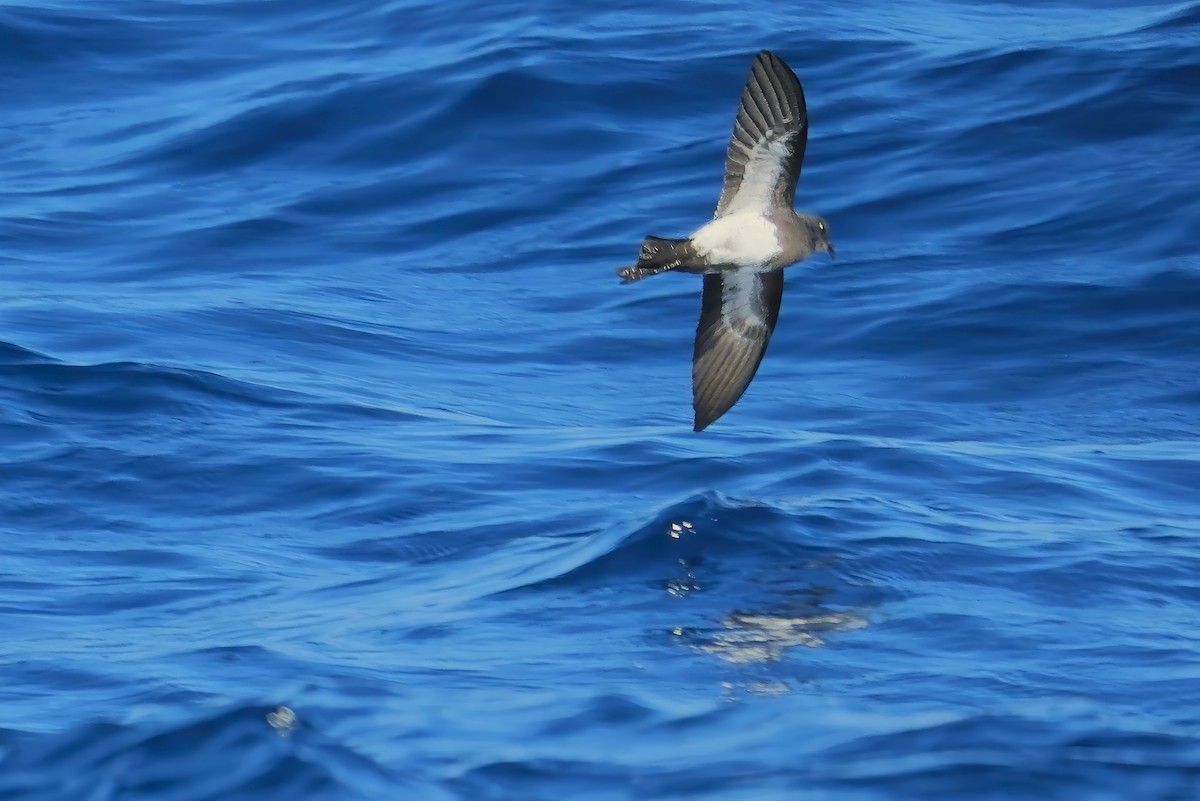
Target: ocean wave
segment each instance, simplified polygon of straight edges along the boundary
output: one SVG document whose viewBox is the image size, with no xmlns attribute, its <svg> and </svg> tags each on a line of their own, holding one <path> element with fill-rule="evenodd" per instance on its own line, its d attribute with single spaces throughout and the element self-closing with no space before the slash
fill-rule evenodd
<svg viewBox="0 0 1200 801">
<path fill-rule="evenodd" d="M 375 791 L 410 792 L 423 798 L 445 798 L 445 794 L 408 770 L 401 774 L 319 733 L 318 724 L 286 707 L 238 706 L 222 712 L 172 721 L 91 724 L 53 735 L 32 735 L 9 730 L 0 733 L 0 746 L 6 753 L 0 789 L 6 797 L 28 801 L 81 797 L 105 799 L 148 793 L 160 798 L 192 799 L 280 797 L 325 798 L 373 797 Z"/>
</svg>

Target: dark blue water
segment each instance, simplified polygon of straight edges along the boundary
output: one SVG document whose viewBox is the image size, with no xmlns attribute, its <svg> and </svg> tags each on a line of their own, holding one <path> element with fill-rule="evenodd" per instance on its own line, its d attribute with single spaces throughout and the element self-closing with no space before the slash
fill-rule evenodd
<svg viewBox="0 0 1200 801">
<path fill-rule="evenodd" d="M 854 799 L 1200 799 L 1200 4 L 1138 2 L 582 3 L 62 0 L 0 6 L 0 797 L 7 799 Z M 813 124 L 798 205 L 830 218 L 839 256 L 789 269 L 781 321 L 759 375 L 739 405 L 703 435 L 692 434 L 689 377 L 700 282 L 673 274 L 623 288 L 613 274 L 646 234 L 683 235 L 712 215 L 735 104 L 754 52 L 777 49 L 804 79 Z"/>
</svg>

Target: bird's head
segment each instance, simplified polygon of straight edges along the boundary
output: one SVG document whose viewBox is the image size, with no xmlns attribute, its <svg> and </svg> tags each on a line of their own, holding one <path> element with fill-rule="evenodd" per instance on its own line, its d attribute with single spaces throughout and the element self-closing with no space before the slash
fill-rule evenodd
<svg viewBox="0 0 1200 801">
<path fill-rule="evenodd" d="M 837 256 L 832 242 L 829 224 L 824 218 L 814 215 L 800 215 L 808 227 L 814 251 L 825 251 L 832 257 Z"/>
</svg>

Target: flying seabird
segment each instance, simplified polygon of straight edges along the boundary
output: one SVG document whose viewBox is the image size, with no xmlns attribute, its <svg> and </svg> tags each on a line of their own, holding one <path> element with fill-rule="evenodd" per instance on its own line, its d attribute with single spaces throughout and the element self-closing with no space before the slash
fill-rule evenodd
<svg viewBox="0 0 1200 801">
<path fill-rule="evenodd" d="M 695 432 L 703 430 L 730 409 L 746 390 L 762 359 L 778 318 L 784 282 L 783 269 L 820 250 L 834 255 L 828 223 L 820 216 L 798 213 L 792 208 L 807 142 L 808 119 L 802 86 L 792 69 L 777 55 L 763 50 L 756 57 L 740 101 L 726 157 L 724 183 L 714 218 L 685 239 L 666 239 L 647 235 L 635 266 L 618 269 L 617 274 L 627 283 L 668 271 L 703 274 L 702 307 L 694 345 L 692 377 Z"/>
</svg>

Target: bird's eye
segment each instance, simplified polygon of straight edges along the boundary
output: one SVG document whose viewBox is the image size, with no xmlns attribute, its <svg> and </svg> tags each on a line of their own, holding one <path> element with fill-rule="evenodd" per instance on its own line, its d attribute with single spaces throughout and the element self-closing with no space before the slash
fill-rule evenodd
<svg viewBox="0 0 1200 801">
<path fill-rule="evenodd" d="M 826 229 L 826 224 L 823 222 L 819 222 L 818 225 L 819 228 L 823 233 Z"/>
</svg>

